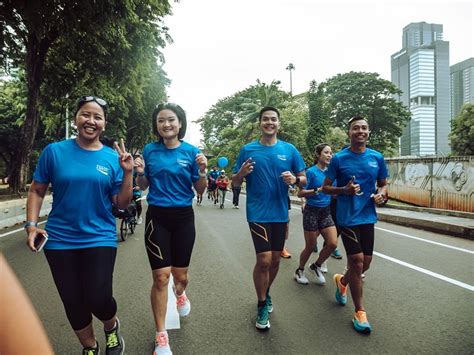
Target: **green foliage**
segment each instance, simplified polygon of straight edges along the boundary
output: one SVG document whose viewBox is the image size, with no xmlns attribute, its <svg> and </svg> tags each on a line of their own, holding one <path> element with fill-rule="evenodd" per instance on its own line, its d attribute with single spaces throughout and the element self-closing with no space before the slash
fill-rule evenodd
<svg viewBox="0 0 474 355">
<path fill-rule="evenodd" d="M 203 137 L 204 150 L 208 156 L 214 156 L 209 162 L 211 166 L 215 164 L 215 160 L 220 156 L 227 156 L 232 167 L 242 146 L 259 137 L 260 131 L 258 123 L 259 111 L 265 106 L 272 106 L 279 109 L 282 123 L 280 137 L 296 145 L 303 144 L 305 135 L 301 134 L 301 127 L 304 126 L 305 106 L 296 99 L 292 101 L 287 93 L 280 89 L 280 82 L 276 81 L 266 84 L 257 79 L 257 83 L 233 95 L 220 100 L 207 111 L 203 117 L 199 118 L 196 122 L 200 124 Z"/>
<path fill-rule="evenodd" d="M 25 81 L 27 109 L 24 113 L 25 118 L 17 138 L 12 169 L 16 181 L 25 179 L 25 167 L 28 163 L 38 127 L 42 135 L 36 141 L 48 142 L 64 138 L 66 119 L 71 119 L 78 99 L 81 95 L 92 95 L 104 98 L 109 104 L 107 135 L 116 139 L 122 137 L 126 139 L 126 144 L 134 151 L 139 150 L 151 137 L 151 112 L 158 102 L 166 100 L 166 86 L 170 83 L 156 59 L 164 60 L 159 48 L 171 40 L 161 19 L 170 12 L 170 5 L 168 0 L 115 0 L 100 2 L 94 0 L 68 1 L 47 0 L 38 2 L 6 0 L 2 2 L 0 17 L 1 32 L 0 41 L 1 52 L 0 63 L 3 69 L 8 72 L 13 68 L 24 68 L 26 77 Z M 12 189 L 22 188 L 17 183 Z M 66 107 L 70 109 L 66 118 Z"/>
<path fill-rule="evenodd" d="M 459 114 L 452 122 L 452 131 L 449 136 L 452 150 L 454 155 L 474 155 L 474 104 L 464 104 Z"/>
<path fill-rule="evenodd" d="M 404 126 L 410 117 L 410 113 L 407 108 L 393 98 L 393 96 L 402 92 L 394 86 L 391 82 L 379 78 L 379 74 L 375 73 L 355 72 L 349 73 L 339 74 L 329 79 L 326 83 L 326 92 L 329 104 L 331 105 L 331 118 L 336 126 L 341 128 L 347 130 L 346 122 L 350 118 L 356 115 L 361 115 L 368 119 L 370 129 L 371 133 L 369 145 L 374 148 L 388 155 L 396 149 L 398 145 L 398 137 L 400 137 Z"/>
<path fill-rule="evenodd" d="M 317 145 L 324 142 L 327 142 L 329 132 L 331 127 L 330 118 L 330 110 L 324 90 L 325 83 L 318 84 L 313 80 L 310 84 L 310 88 L 307 94 L 308 102 L 307 138 L 306 139 L 307 149 L 311 154 L 311 160 L 314 160 L 314 150 Z"/>
</svg>

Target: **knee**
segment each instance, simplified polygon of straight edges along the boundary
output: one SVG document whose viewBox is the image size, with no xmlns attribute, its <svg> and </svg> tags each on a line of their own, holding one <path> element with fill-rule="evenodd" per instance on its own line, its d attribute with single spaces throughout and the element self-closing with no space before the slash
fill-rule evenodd
<svg viewBox="0 0 474 355">
<path fill-rule="evenodd" d="M 153 275 L 153 287 L 157 289 L 167 288 L 169 282 L 170 276 L 170 274 L 168 273 L 158 273 L 160 274 Z"/>
<path fill-rule="evenodd" d="M 188 276 L 187 272 L 182 272 L 184 273 L 179 273 L 173 274 L 173 278 L 175 283 L 178 283 L 183 284 L 188 282 Z"/>
<path fill-rule="evenodd" d="M 337 240 L 335 241 L 329 241 L 326 243 L 326 247 L 327 247 L 329 251 L 333 252 L 337 247 Z"/>
<path fill-rule="evenodd" d="M 350 261 L 350 269 L 351 269 L 356 272 L 361 273 L 363 273 L 362 272 L 364 265 L 364 260 L 363 256 L 359 257 L 357 257 L 351 256 Z"/>
<path fill-rule="evenodd" d="M 256 269 L 261 270 L 259 271 L 265 272 L 269 270 L 270 266 L 272 263 L 271 259 L 265 259 L 263 260 L 258 260 L 256 264 Z"/>
</svg>

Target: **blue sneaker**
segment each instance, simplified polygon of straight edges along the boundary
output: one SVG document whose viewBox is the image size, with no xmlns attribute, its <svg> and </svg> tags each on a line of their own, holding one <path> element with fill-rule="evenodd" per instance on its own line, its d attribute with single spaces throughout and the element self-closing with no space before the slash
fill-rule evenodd
<svg viewBox="0 0 474 355">
<path fill-rule="evenodd" d="M 273 306 L 271 297 L 268 290 L 267 289 L 266 298 L 266 304 L 268 311 L 268 313 L 272 313 L 273 311 Z"/>
<path fill-rule="evenodd" d="M 270 329 L 269 315 L 267 305 L 265 305 L 261 307 L 258 307 L 258 311 L 256 321 L 256 328 L 260 330 Z"/>
<path fill-rule="evenodd" d="M 332 257 L 336 259 L 342 259 L 342 255 L 338 249 L 336 248 L 331 254 Z"/>
<path fill-rule="evenodd" d="M 367 319 L 367 316 L 365 311 L 358 311 L 354 313 L 354 317 L 352 321 L 354 329 L 359 333 L 370 334 L 372 330 L 372 328 L 370 324 Z"/>
<path fill-rule="evenodd" d="M 333 278 L 336 285 L 336 290 L 335 297 L 337 302 L 341 305 L 345 305 L 347 302 L 347 286 L 344 286 L 341 282 L 342 277 L 343 279 L 343 274 L 335 274 Z"/>
</svg>

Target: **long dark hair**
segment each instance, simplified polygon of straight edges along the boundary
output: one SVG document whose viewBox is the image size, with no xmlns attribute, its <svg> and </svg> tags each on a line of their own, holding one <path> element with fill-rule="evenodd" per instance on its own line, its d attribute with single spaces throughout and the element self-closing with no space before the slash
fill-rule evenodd
<svg viewBox="0 0 474 355">
<path fill-rule="evenodd" d="M 178 133 L 178 139 L 183 139 L 185 135 L 187 127 L 187 123 L 185 111 L 178 105 L 173 103 L 164 103 L 157 105 L 155 109 L 152 114 L 152 125 L 153 133 L 158 137 L 159 141 L 162 141 L 162 137 L 159 134 L 157 127 L 156 119 L 160 111 L 167 109 L 173 111 L 176 115 L 181 125 L 181 127 Z"/>
</svg>

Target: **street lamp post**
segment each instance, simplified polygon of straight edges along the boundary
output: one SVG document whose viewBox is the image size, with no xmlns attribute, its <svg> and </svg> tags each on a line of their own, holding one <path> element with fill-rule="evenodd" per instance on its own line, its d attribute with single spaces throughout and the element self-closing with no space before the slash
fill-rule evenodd
<svg viewBox="0 0 474 355">
<path fill-rule="evenodd" d="M 286 67 L 286 70 L 289 70 L 290 74 L 290 96 L 292 96 L 292 72 L 295 68 L 295 67 L 292 63 L 288 63 L 290 64 Z"/>
</svg>

